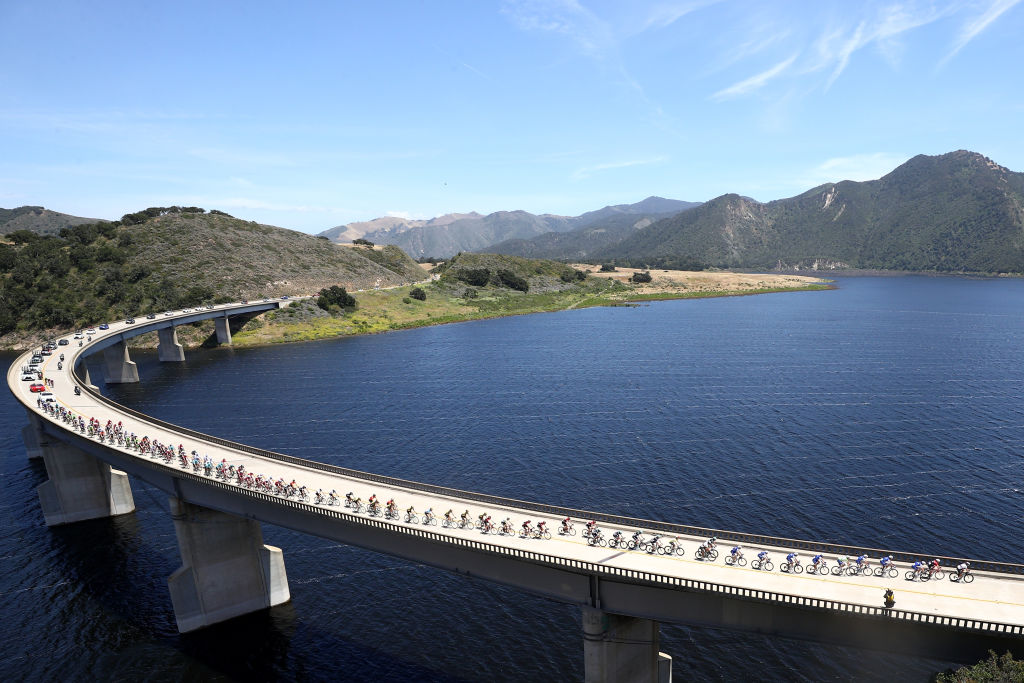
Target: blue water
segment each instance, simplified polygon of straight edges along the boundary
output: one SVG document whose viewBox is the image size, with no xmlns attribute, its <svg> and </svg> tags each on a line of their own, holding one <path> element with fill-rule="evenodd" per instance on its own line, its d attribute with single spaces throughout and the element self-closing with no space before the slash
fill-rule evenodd
<svg viewBox="0 0 1024 683">
<path fill-rule="evenodd" d="M 443 326 L 383 335 L 254 349 L 219 349 L 189 353 L 185 364 L 159 364 L 153 353 L 135 353 L 143 383 L 109 388 L 114 398 L 159 417 L 253 445 L 352 467 L 519 498 L 719 528 L 1017 562 L 1024 561 L 1024 541 L 1018 531 L 1024 511 L 1024 281 L 913 277 L 840 279 L 837 291 L 656 303 L 639 307 L 590 309 Z M 329 680 L 354 675 L 386 680 L 580 680 L 583 651 L 576 609 L 507 589 L 273 527 L 264 527 L 266 542 L 283 548 L 293 600 L 288 605 L 187 636 L 176 634 L 165 580 L 180 564 L 165 496 L 134 480 L 136 514 L 46 530 L 34 489 L 46 479 L 42 464 L 26 461 L 19 436 L 24 414 L 5 391 L 0 396 L 0 443 L 4 447 L 0 595 L 3 599 L 0 674 L 4 679 L 224 679 Z M 894 677 L 922 681 L 950 663 L 701 628 L 663 625 L 662 649 L 673 656 L 677 679 L 835 681 Z"/>
</svg>

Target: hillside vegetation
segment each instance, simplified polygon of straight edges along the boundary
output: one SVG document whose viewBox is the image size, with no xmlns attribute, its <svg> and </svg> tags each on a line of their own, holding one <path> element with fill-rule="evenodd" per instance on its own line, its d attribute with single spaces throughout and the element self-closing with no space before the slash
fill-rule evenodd
<svg viewBox="0 0 1024 683">
<path fill-rule="evenodd" d="M 396 249 L 384 250 L 369 257 L 365 250 L 343 247 L 306 234 L 237 219 L 221 212 L 208 212 L 196 207 L 171 207 L 126 214 L 120 221 L 86 224 L 63 229 L 59 236 L 42 236 L 26 231 L 13 232 L 0 243 L 0 344 L 7 346 L 46 329 L 79 327 L 118 317 L 213 302 L 314 292 L 334 284 L 353 289 L 406 284 L 426 278 L 420 266 Z"/>
<path fill-rule="evenodd" d="M 0 235 L 18 231 L 25 230 L 43 235 L 58 235 L 61 229 L 85 223 L 95 223 L 96 219 L 79 217 L 52 211 L 40 206 L 23 206 L 12 209 L 6 209 L 0 208 Z"/>
<path fill-rule="evenodd" d="M 918 155 L 877 181 L 826 184 L 798 196 L 763 204 L 735 194 L 725 195 L 686 212 L 655 223 L 592 255 L 596 259 L 653 267 L 792 268 L 851 268 L 950 272 L 1024 273 L 1024 174 L 1011 171 L 976 153 L 960 151 L 933 157 Z"/>
</svg>

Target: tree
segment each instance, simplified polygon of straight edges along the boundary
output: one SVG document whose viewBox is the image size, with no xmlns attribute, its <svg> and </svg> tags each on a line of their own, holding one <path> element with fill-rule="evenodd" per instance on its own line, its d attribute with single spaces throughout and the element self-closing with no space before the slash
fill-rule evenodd
<svg viewBox="0 0 1024 683">
<path fill-rule="evenodd" d="M 426 294 L 424 290 L 420 287 L 416 287 L 409 291 L 409 296 L 414 299 L 421 301 L 426 301 Z"/>
<path fill-rule="evenodd" d="M 323 289 L 318 293 L 317 304 L 322 310 L 329 310 L 332 305 L 342 308 L 350 308 L 356 305 L 355 298 L 348 293 L 344 287 L 335 285 L 328 288 Z"/>
<path fill-rule="evenodd" d="M 374 247 L 374 243 L 364 238 L 357 238 L 353 240 L 353 245 L 362 245 L 370 247 Z"/>
<path fill-rule="evenodd" d="M 497 272 L 498 280 L 505 286 L 512 289 L 523 292 L 527 292 L 529 288 L 528 281 L 509 270 L 502 269 Z"/>
<path fill-rule="evenodd" d="M 490 279 L 490 270 L 486 268 L 478 269 L 462 269 L 456 272 L 456 278 L 470 285 L 482 287 L 486 285 Z"/>
<path fill-rule="evenodd" d="M 632 275 L 631 280 L 632 282 L 640 284 L 641 283 L 648 283 L 652 281 L 652 277 L 649 271 L 645 271 L 643 272 L 637 272 Z"/>
<path fill-rule="evenodd" d="M 616 272 L 616 268 L 614 264 L 606 263 L 601 266 L 600 272 Z"/>
<path fill-rule="evenodd" d="M 1024 662 L 1015 660 L 1009 651 L 998 658 L 993 650 L 989 650 L 989 658 L 969 667 L 963 667 L 955 671 L 948 671 L 937 675 L 934 680 L 938 683 L 967 683 L 976 682 L 1009 683 L 1024 680 Z"/>
</svg>

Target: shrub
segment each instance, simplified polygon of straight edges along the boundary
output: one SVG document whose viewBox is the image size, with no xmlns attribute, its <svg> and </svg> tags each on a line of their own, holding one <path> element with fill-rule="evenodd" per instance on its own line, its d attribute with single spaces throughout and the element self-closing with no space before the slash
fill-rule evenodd
<svg viewBox="0 0 1024 683">
<path fill-rule="evenodd" d="M 584 281 L 587 275 L 586 273 L 577 269 L 571 268 L 560 273 L 560 278 L 563 282 L 570 283 L 577 281 Z"/>
<path fill-rule="evenodd" d="M 527 292 L 529 288 L 528 281 L 509 270 L 498 270 L 497 276 L 500 282 L 505 286 L 512 289 L 523 292 Z"/>
<path fill-rule="evenodd" d="M 652 281 L 652 277 L 649 271 L 645 271 L 643 272 L 637 272 L 632 275 L 631 281 L 635 283 L 648 283 Z"/>
<path fill-rule="evenodd" d="M 354 307 L 356 303 L 355 298 L 348 294 L 345 288 L 336 285 L 323 289 L 318 293 L 317 305 L 324 310 L 330 310 L 330 306 L 335 305 L 341 308 Z"/>
<path fill-rule="evenodd" d="M 413 300 L 408 297 L 403 297 L 402 302 L 405 304 L 411 304 L 412 301 Z"/>
<path fill-rule="evenodd" d="M 457 272 L 456 278 L 473 286 L 481 287 L 487 285 L 491 275 L 489 269 L 484 268 L 478 269 L 462 269 Z"/>
<path fill-rule="evenodd" d="M 603 264 L 601 267 L 599 272 L 616 272 L 616 268 L 614 264 Z"/>
<path fill-rule="evenodd" d="M 409 293 L 409 297 L 422 301 L 426 301 L 426 294 L 424 290 L 419 287 L 414 287 Z"/>
<path fill-rule="evenodd" d="M 353 240 L 353 244 L 366 246 L 373 247 L 374 243 L 364 238 L 357 238 Z"/>
</svg>

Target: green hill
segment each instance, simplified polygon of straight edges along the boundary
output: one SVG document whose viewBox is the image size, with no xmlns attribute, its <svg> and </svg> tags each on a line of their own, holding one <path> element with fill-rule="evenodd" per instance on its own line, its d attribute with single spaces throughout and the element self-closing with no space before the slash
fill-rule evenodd
<svg viewBox="0 0 1024 683">
<path fill-rule="evenodd" d="M 916 156 L 879 180 L 864 182 L 847 181 L 823 185 L 795 197 L 763 204 L 734 194 L 723 195 L 696 208 L 655 223 L 592 254 L 594 259 L 658 267 L 791 268 L 854 268 L 922 271 L 1024 273 L 1024 174 L 1013 172 L 978 154 L 960 151 L 938 156 Z"/>
<path fill-rule="evenodd" d="M 79 217 L 52 211 L 40 206 L 23 206 L 12 209 L 6 209 L 0 208 L 0 235 L 25 230 L 43 235 L 57 235 L 62 228 L 70 227 L 81 224 L 97 222 L 96 219 Z"/>
<path fill-rule="evenodd" d="M 78 327 L 128 315 L 245 298 L 313 293 L 331 285 L 342 285 L 351 290 L 411 283 L 426 278 L 420 266 L 396 249 L 377 252 L 369 259 L 362 249 L 340 246 L 307 234 L 236 219 L 221 212 L 206 213 L 202 209 L 173 207 L 129 214 L 116 222 L 85 224 L 61 230 L 60 236 L 43 236 L 18 231 L 0 243 L 0 345 L 10 346 L 14 337 L 53 328 Z"/>
</svg>

